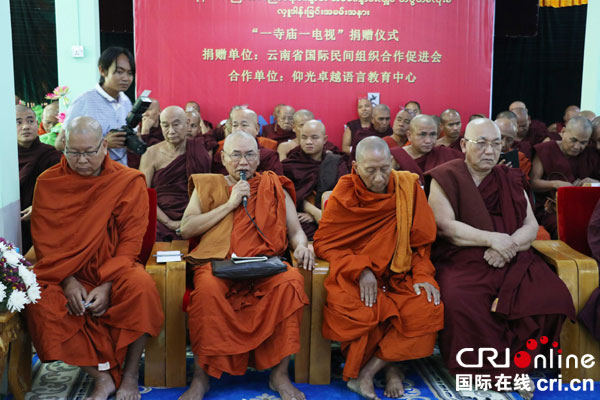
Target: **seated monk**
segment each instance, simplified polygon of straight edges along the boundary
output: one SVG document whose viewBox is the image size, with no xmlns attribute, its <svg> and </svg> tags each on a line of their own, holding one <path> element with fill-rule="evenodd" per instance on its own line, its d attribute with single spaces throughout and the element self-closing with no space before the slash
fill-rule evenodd
<svg viewBox="0 0 600 400">
<path fill-rule="evenodd" d="M 512 144 L 511 149 L 516 149 L 520 152 L 524 154 L 527 159 L 532 160 L 533 158 L 533 146 L 532 142 L 526 140 L 522 140 L 519 136 L 518 129 L 518 119 L 515 113 L 511 111 L 506 110 L 501 112 L 496 115 L 496 120 L 503 119 L 507 119 L 514 123 L 515 126 L 517 126 L 517 133 L 514 139 Z"/>
<path fill-rule="evenodd" d="M 592 128 L 593 130 L 592 135 L 590 141 L 590 146 L 600 152 L 600 117 L 596 117 L 592 122 Z"/>
<path fill-rule="evenodd" d="M 371 102 L 368 98 L 364 97 L 358 99 L 357 110 L 359 118 L 348 122 L 346 124 L 342 140 L 342 150 L 349 155 L 351 152 L 351 147 L 355 136 L 358 131 L 364 129 L 370 129 L 372 125 L 371 125 L 373 106 Z"/>
<path fill-rule="evenodd" d="M 258 144 L 258 148 L 260 153 L 260 161 L 258 167 L 259 172 L 270 170 L 279 175 L 283 175 L 283 168 L 276 151 L 272 149 L 276 142 L 272 139 L 266 138 L 258 135 L 259 129 L 258 117 L 256 113 L 245 106 L 234 106 L 231 111 L 229 119 L 233 132 L 241 130 L 254 136 Z M 224 146 L 224 140 L 218 141 L 218 146 L 213 156 L 211 172 L 224 174 L 227 172 L 225 167 L 222 163 L 222 158 L 221 154 Z"/>
<path fill-rule="evenodd" d="M 210 130 L 204 122 L 201 117 L 200 113 L 193 109 L 190 111 L 186 111 L 187 121 L 187 137 L 194 137 L 200 134 L 204 135 L 210 131 Z"/>
<path fill-rule="evenodd" d="M 42 135 L 50 132 L 53 127 L 58 123 L 59 106 L 58 102 L 53 102 L 44 107 L 42 114 L 42 119 L 39 125 L 38 130 L 38 135 Z"/>
<path fill-rule="evenodd" d="M 600 340 L 600 287 L 593 291 L 586 304 L 580 312 L 578 316 L 579 319 L 599 342 Z M 588 244 L 591 250 L 592 256 L 600 267 L 600 200 L 596 206 L 592 214 L 588 227 Z"/>
<path fill-rule="evenodd" d="M 587 119 L 591 122 L 596 118 L 596 114 L 593 111 L 589 110 L 581 110 L 577 115 L 577 116 L 581 116 L 586 118 Z"/>
<path fill-rule="evenodd" d="M 296 138 L 282 143 L 278 145 L 277 149 L 279 157 L 282 162 L 287 158 L 289 152 L 293 149 L 297 148 L 300 144 L 300 138 L 304 124 L 309 121 L 314 119 L 313 113 L 308 110 L 300 109 L 294 115 L 294 121 L 293 130 L 296 134 Z M 338 147 L 326 140 L 324 147 L 328 152 L 341 153 Z"/>
<path fill-rule="evenodd" d="M 141 158 L 140 171 L 145 175 L 147 187 L 155 188 L 157 196 L 157 225 L 156 242 L 182 240 L 178 233 L 181 223 L 181 219 L 189 200 L 188 189 L 188 178 L 193 174 L 210 172 L 211 158 L 204 146 L 202 141 L 187 139 L 187 117 L 183 109 L 177 106 L 169 106 L 160 113 L 161 127 L 165 140 L 148 148 Z"/>
<path fill-rule="evenodd" d="M 94 390 L 89 400 L 106 400 L 116 392 L 116 400 L 141 399 L 138 389 L 139 364 L 148 335 L 154 336 L 159 333 L 164 319 L 160 299 L 154 281 L 137 260 L 148 223 L 148 196 L 142 173 L 111 160 L 108 154 L 107 140 L 103 138 L 101 124 L 89 117 L 78 117 L 71 120 L 66 129 L 65 154 L 60 163 L 44 172 L 38 179 L 33 201 L 32 230 L 37 261 L 34 271 L 42 288 L 41 299 L 37 304 L 27 305 L 25 315 L 29 332 L 41 362 L 62 361 L 67 364 L 79 366 L 94 379 Z"/>
<path fill-rule="evenodd" d="M 580 110 L 579 106 L 571 105 L 566 108 L 564 113 L 562 122 L 556 122 L 552 124 L 548 127 L 548 131 L 558 134 L 563 130 L 570 119 L 578 114 Z"/>
<path fill-rule="evenodd" d="M 188 260 L 194 267 L 194 289 L 191 294 L 188 310 L 190 339 L 195 358 L 195 373 L 190 387 L 179 399 L 202 399 L 209 387 L 208 375 L 219 379 L 222 374 L 243 375 L 249 365 L 259 369 L 273 368 L 269 382 L 270 388 L 278 392 L 282 400 L 303 400 L 305 395 L 291 384 L 288 374 L 288 366 L 291 354 L 298 352 L 302 309 L 308 302 L 304 289 L 302 275 L 288 264 L 286 272 L 250 281 L 237 281 L 217 278 L 213 274 L 209 260 L 229 258 L 234 252 L 237 256 L 282 255 L 288 249 L 288 241 L 300 266 L 311 270 L 314 264 L 314 254 L 308 247 L 307 238 L 302 230 L 296 214 L 293 184 L 286 178 L 269 171 L 256 173 L 259 157 L 257 143 L 253 136 L 238 130 L 227 137 L 221 157 L 229 175 L 201 174 L 192 176 L 189 187 L 193 189 L 182 223 L 182 236 L 188 238 L 201 236 L 198 246 L 190 252 Z M 248 181 L 240 178 L 240 171 L 245 171 Z M 243 197 L 247 203 L 247 207 L 242 207 Z"/>
<path fill-rule="evenodd" d="M 414 116 L 421 114 L 421 107 L 419 102 L 412 100 L 407 102 L 404 106 L 404 108 Z"/>
<path fill-rule="evenodd" d="M 429 116 L 425 114 L 418 114 L 410 123 L 408 133 L 408 139 L 411 144 L 404 147 L 395 147 L 390 150 L 394 160 L 393 165 L 393 169 L 412 172 L 419 175 L 420 184 L 424 184 L 423 173 L 441 164 L 454 159 L 463 159 L 464 157 L 462 153 L 450 147 L 444 146 L 435 146 L 438 136 L 437 127 L 435 121 Z"/>
<path fill-rule="evenodd" d="M 379 370 L 386 368 L 386 385 L 384 394 L 388 397 L 399 398 L 404 394 L 401 371 L 392 362 L 422 358 L 432 355 L 438 331 L 443 328 L 443 313 L 438 286 L 434 278 L 435 270 L 429 258 L 431 244 L 436 238 L 435 219 L 415 174 L 392 170 L 389 147 L 380 137 L 367 137 L 358 144 L 352 173 L 341 178 L 330 197 L 315 237 L 314 248 L 319 257 L 330 262 L 330 272 L 324 283 L 327 293 L 327 300 L 323 313 L 323 336 L 340 342 L 346 361 L 342 375 L 350 389 L 369 399 L 377 399 L 372 379 Z"/>
<path fill-rule="evenodd" d="M 401 109 L 397 114 L 395 118 L 394 122 L 392 126 L 393 134 L 389 136 L 383 138 L 390 148 L 391 149 L 398 146 L 402 147 L 408 144 L 407 132 L 411 121 L 414 116 L 409 112 L 405 109 Z"/>
<path fill-rule="evenodd" d="M 213 128 L 213 124 L 210 122 L 201 118 L 201 113 L 199 104 L 195 101 L 188 101 L 185 106 L 184 109 L 186 113 L 188 112 L 195 111 L 200 115 L 201 123 L 205 127 L 207 131 L 209 131 Z M 205 133 L 203 127 L 203 134 Z"/>
<path fill-rule="evenodd" d="M 514 113 L 517 118 L 518 134 L 519 140 L 524 140 L 530 142 L 532 146 L 545 140 L 560 140 L 559 136 L 552 132 L 549 133 L 545 123 L 539 120 L 532 119 L 524 102 L 520 101 L 515 101 L 510 104 L 508 110 Z"/>
<path fill-rule="evenodd" d="M 536 216 L 539 222 L 543 225 L 553 238 L 557 237 L 555 198 L 555 191 L 561 186 L 581 186 L 587 183 L 596 183 L 600 177 L 600 154 L 588 145 L 592 132 L 592 125 L 586 118 L 577 116 L 570 119 L 562 133 L 562 140 L 545 142 L 534 146 L 535 152 L 530 179 L 530 186 L 536 194 Z"/>
<path fill-rule="evenodd" d="M 451 109 L 447 109 L 440 114 L 441 124 L 442 129 L 441 130 L 440 137 L 435 144 L 449 147 L 461 151 L 460 143 L 462 123 L 460 115 L 457 110 Z"/>
<path fill-rule="evenodd" d="M 138 133 L 140 138 L 147 146 L 151 146 L 163 141 L 164 139 L 163 133 L 160 126 L 160 112 L 161 114 L 160 103 L 155 99 L 151 99 L 152 101 L 148 108 L 142 116 L 142 119 L 138 127 Z M 128 150 L 127 155 L 127 165 L 131 168 L 138 169 L 140 165 L 142 155 L 133 152 Z"/>
<path fill-rule="evenodd" d="M 515 144 L 515 139 L 517 136 L 518 127 L 513 121 L 507 118 L 501 118 L 494 120 L 501 133 L 502 143 L 502 153 L 506 153 L 514 149 L 518 151 L 519 168 L 523 173 L 528 182 L 529 180 L 529 175 L 532 165 L 531 161 L 526 157 L 524 153 L 513 147 Z M 512 165 L 508 165 L 506 166 L 512 167 Z"/>
<path fill-rule="evenodd" d="M 286 142 L 286 141 L 295 139 L 296 135 L 292 129 L 293 125 L 293 117 L 295 112 L 294 108 L 288 105 L 280 105 L 277 110 L 277 115 L 276 122 L 272 124 L 263 126 L 262 136 L 274 140 L 279 144 Z"/>
<path fill-rule="evenodd" d="M 333 190 L 340 177 L 348 173 L 347 157 L 345 153 L 340 154 L 327 151 L 325 145 L 327 141 L 326 129 L 322 121 L 312 120 L 305 123 L 299 136 L 300 145 L 289 152 L 288 157 L 282 162 L 285 176 L 293 182 L 295 188 L 298 217 L 303 229 L 309 240 L 311 241 L 321 218 L 321 199 L 324 192 Z M 309 200 L 314 195 L 314 202 Z"/>
<path fill-rule="evenodd" d="M 351 150 L 351 159 L 354 160 L 355 156 L 356 147 L 359 142 L 366 137 L 375 136 L 382 138 L 393 135 L 393 130 L 390 124 L 390 110 L 388 106 L 384 104 L 379 104 L 373 107 L 371 122 L 372 121 L 371 127 L 366 129 L 364 128 L 357 131 L 353 138 Z"/>
<path fill-rule="evenodd" d="M 39 136 L 36 134 L 37 122 L 35 114 L 33 110 L 26 106 L 19 104 L 16 107 L 17 140 L 18 148 L 19 174 L 20 202 L 21 210 L 21 228 L 22 238 L 21 247 L 24 255 L 32 245 L 32 241 L 30 227 L 30 220 L 32 209 L 32 203 L 36 181 L 39 175 L 47 169 L 56 164 L 60 161 L 62 154 L 52 146 L 40 142 Z"/>
<path fill-rule="evenodd" d="M 440 349 L 445 363 L 451 374 L 487 374 L 494 383 L 501 373 L 513 377 L 517 374 L 528 374 L 533 368 L 533 362 L 525 368 L 518 368 L 512 361 L 518 351 L 527 351 L 533 361 L 536 355 L 551 348 L 552 341 L 558 341 L 565 316 L 574 318 L 574 308 L 571 296 L 565 285 L 543 260 L 530 247 L 537 234 L 538 226 L 525 191 L 522 173 L 516 169 L 497 164 L 502 146 L 501 134 L 497 126 L 490 119 L 476 119 L 468 124 L 461 146 L 465 154 L 465 160 L 453 160 L 426 173 L 426 178 L 431 178 L 429 200 L 434 213 L 438 229 L 438 239 L 433 247 L 431 259 L 434 263 L 445 309 L 444 330 L 440 332 Z M 480 349 L 486 347 L 496 348 L 500 357 L 494 361 L 500 365 L 507 363 L 509 367 L 496 368 L 485 358 L 480 361 L 475 350 L 458 356 L 459 351 L 466 348 Z M 546 335 L 548 342 L 528 351 L 526 346 L 529 339 L 537 339 Z M 528 390 L 518 392 L 528 400 L 533 394 L 533 383 L 529 381 Z M 458 362 L 471 365 L 483 362 L 480 368 L 463 368 Z M 510 356 L 507 361 L 505 349 L 510 349 Z"/>
</svg>

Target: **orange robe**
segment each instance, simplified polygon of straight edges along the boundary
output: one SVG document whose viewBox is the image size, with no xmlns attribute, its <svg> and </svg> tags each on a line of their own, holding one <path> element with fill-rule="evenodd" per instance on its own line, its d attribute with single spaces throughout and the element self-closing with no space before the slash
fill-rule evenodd
<svg viewBox="0 0 600 400">
<path fill-rule="evenodd" d="M 294 187 L 290 180 L 271 171 L 266 171 L 249 179 L 251 190 L 247 206 L 249 212 L 266 238 L 261 237 L 241 206 L 203 234 L 198 245 L 190 254 L 187 260 L 196 265 L 194 269 L 194 289 L 191 294 L 188 310 L 190 338 L 193 352 L 198 358 L 198 363 L 208 375 L 219 379 L 223 372 L 235 375 L 243 375 L 249 365 L 260 370 L 276 366 L 284 357 L 298 352 L 302 309 L 308 303 L 302 276 L 296 269 L 289 266 L 287 271 L 274 276 L 248 281 L 234 281 L 215 277 L 207 260 L 229 258 L 234 251 L 238 256 L 281 255 L 287 250 L 287 231 L 284 187 L 294 200 Z M 203 212 L 207 212 L 228 201 L 231 190 L 222 174 L 197 174 L 190 177 L 190 193 L 196 186 Z"/>
<path fill-rule="evenodd" d="M 138 171 L 123 166 L 106 156 L 100 177 L 83 177 L 71 170 L 63 156 L 61 163 L 44 172 L 38 179 L 33 200 L 32 233 L 38 262 L 34 269 L 42 289 L 41 300 L 36 304 L 28 305 L 26 309 L 27 324 L 35 347 L 41 360 L 45 362 L 60 360 L 68 364 L 80 366 L 96 366 L 108 369 L 118 388 L 128 346 L 145 333 L 154 336 L 158 334 L 163 322 L 162 308 L 156 287 L 151 277 L 136 260 L 141 248 L 143 237 L 148 224 L 148 199 L 144 175 Z M 69 276 L 74 276 L 88 292 L 106 282 L 112 282 L 109 309 L 99 318 L 86 313 L 82 316 L 68 315 L 67 301 L 60 283 Z"/>
<path fill-rule="evenodd" d="M 317 256 L 330 262 L 330 272 L 325 281 L 327 296 L 322 331 L 326 338 L 342 342 L 342 350 L 346 356 L 343 379 L 356 378 L 361 368 L 374 356 L 387 361 L 398 361 L 422 358 L 432 354 L 437 332 L 443 328 L 443 304 L 436 306 L 427 300 L 423 289 L 421 295 L 416 295 L 412 284 L 427 282 L 438 288 L 434 278 L 435 270 L 429 258 L 431 246 L 436 237 L 436 226 L 434 216 L 416 175 L 405 171 L 393 171 L 385 194 L 371 193 L 354 171 L 339 180 L 328 202 L 315 237 L 314 246 Z M 372 308 L 366 307 L 360 298 L 359 277 L 364 268 L 370 268 L 378 279 L 377 301 Z"/>
<path fill-rule="evenodd" d="M 260 137 L 256 137 L 257 143 L 261 146 L 268 149 L 276 151 L 279 143 L 275 140 L 264 137 L 258 136 Z"/>
</svg>

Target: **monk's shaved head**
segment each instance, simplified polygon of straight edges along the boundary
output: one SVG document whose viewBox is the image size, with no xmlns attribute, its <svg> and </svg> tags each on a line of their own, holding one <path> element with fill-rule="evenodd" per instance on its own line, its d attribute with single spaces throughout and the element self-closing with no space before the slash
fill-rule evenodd
<svg viewBox="0 0 600 400">
<path fill-rule="evenodd" d="M 520 101 L 515 101 L 511 103 L 508 108 L 511 111 L 513 111 L 513 109 L 520 108 L 527 109 L 527 108 L 524 102 Z"/>
<path fill-rule="evenodd" d="M 592 125 L 590 121 L 586 117 L 582 116 L 575 116 L 570 119 L 566 126 L 566 129 L 569 129 L 583 132 L 587 134 L 591 134 L 592 129 Z"/>
<path fill-rule="evenodd" d="M 517 124 L 513 120 L 506 118 L 499 118 L 494 121 L 500 130 L 503 145 L 502 148 L 502 152 L 507 152 L 511 150 L 513 144 L 517 134 Z"/>
<path fill-rule="evenodd" d="M 465 155 L 465 161 L 470 171 L 474 171 L 478 174 L 487 174 L 498 162 L 501 153 L 502 147 L 501 133 L 497 125 L 492 121 L 486 118 L 478 118 L 468 123 L 465 133 L 464 138 L 461 142 L 461 148 Z"/>
<path fill-rule="evenodd" d="M 186 103 L 185 110 L 186 111 L 190 111 L 194 110 L 198 112 L 200 112 L 200 108 L 199 104 L 195 101 L 189 101 Z"/>
<path fill-rule="evenodd" d="M 195 110 L 186 111 L 187 121 L 187 137 L 194 137 L 201 133 L 202 131 L 200 124 L 201 120 L 201 114 Z"/>
<path fill-rule="evenodd" d="M 440 114 L 442 130 L 447 137 L 453 141 L 457 140 L 461 133 L 462 125 L 460 115 L 457 110 L 453 109 L 447 109 Z"/>
<path fill-rule="evenodd" d="M 161 119 L 163 119 L 167 116 L 175 116 L 183 121 L 186 121 L 187 119 L 186 113 L 185 113 L 184 109 L 178 106 L 174 105 L 165 108 L 161 113 Z"/>
<path fill-rule="evenodd" d="M 497 125 L 492 121 L 486 118 L 480 118 L 470 121 L 466 128 L 464 138 L 472 140 L 477 140 L 484 132 L 493 138 L 500 138 L 501 134 L 499 129 Z"/>
<path fill-rule="evenodd" d="M 292 130 L 293 126 L 293 118 L 295 113 L 295 109 L 288 105 L 281 105 L 278 110 L 277 115 L 277 125 L 284 130 Z"/>
<path fill-rule="evenodd" d="M 15 104 L 16 113 L 19 114 L 31 113 L 32 114 L 35 116 L 35 112 L 30 108 L 22 104 L 17 104 L 16 106 Z"/>
<path fill-rule="evenodd" d="M 102 128 L 99 122 L 94 119 L 95 118 L 85 116 L 81 116 L 75 118 L 71 120 L 67 126 L 66 131 L 66 145 L 68 146 L 70 142 L 70 139 L 76 136 L 84 136 L 92 138 L 92 142 L 98 142 L 102 137 Z"/>
<path fill-rule="evenodd" d="M 372 115 L 372 121 L 373 127 L 377 132 L 381 133 L 385 133 L 390 127 L 390 121 L 391 119 L 390 110 L 388 106 L 384 104 L 378 104 L 373 108 Z"/>
<path fill-rule="evenodd" d="M 193 111 L 187 111 L 186 114 L 190 122 L 200 123 L 201 115 L 195 110 L 191 110 Z"/>
<path fill-rule="evenodd" d="M 17 103 L 16 108 L 17 143 L 21 147 L 26 148 L 30 148 L 33 143 L 38 137 L 38 126 L 35 112 L 28 107 Z"/>
<path fill-rule="evenodd" d="M 356 153 L 356 160 L 352 162 L 355 170 L 368 190 L 375 193 L 385 193 L 390 179 L 391 173 L 392 159 L 388 145 L 384 140 L 376 136 L 370 136 L 360 141 L 357 146 Z"/>
<path fill-rule="evenodd" d="M 382 154 L 384 157 L 389 159 L 391 164 L 391 155 L 389 147 L 386 142 L 382 139 L 376 136 L 371 136 L 361 140 L 358 144 L 356 150 L 356 156 L 355 154 L 356 161 L 360 163 L 367 155 L 374 154 Z"/>
<path fill-rule="evenodd" d="M 506 110 L 508 111 L 503 111 L 497 114 L 496 119 L 497 120 L 503 118 L 513 120 L 516 126 L 518 124 L 518 120 L 516 115 L 514 112 L 510 111 Z"/>
<path fill-rule="evenodd" d="M 411 142 L 412 149 L 419 155 L 423 155 L 429 153 L 435 145 L 438 137 L 438 126 L 434 119 L 430 116 L 425 114 L 420 114 L 415 116 L 410 123 L 409 132 L 409 139 Z"/>
<path fill-rule="evenodd" d="M 247 106 L 234 106 L 230 112 L 229 121 L 231 125 L 231 132 L 242 131 L 252 135 L 254 137 L 258 136 L 259 130 L 258 116 L 256 112 L 252 110 L 247 108 Z"/>
<path fill-rule="evenodd" d="M 589 110 L 584 110 L 580 112 L 579 112 L 578 116 L 580 116 L 584 117 L 590 121 L 590 122 L 594 120 L 595 117 L 596 119 L 596 115 L 593 111 Z"/>
<path fill-rule="evenodd" d="M 303 127 L 306 122 L 314 119 L 314 114 L 310 111 L 306 109 L 302 109 L 297 111 L 296 111 L 293 117 L 293 130 L 298 138 L 301 133 Z"/>
<path fill-rule="evenodd" d="M 303 125 L 299 139 L 300 146 L 303 152 L 315 160 L 321 160 L 324 147 L 327 141 L 326 129 L 324 124 L 320 121 L 316 120 L 309 120 Z"/>
<path fill-rule="evenodd" d="M 43 115 L 47 114 L 49 115 L 58 113 L 59 109 L 59 106 L 57 102 L 53 102 L 46 106 L 43 110 Z"/>
<path fill-rule="evenodd" d="M 569 105 L 565 110 L 564 116 L 563 117 L 563 121 L 566 123 L 573 117 L 577 115 L 580 111 L 579 107 L 575 105 Z"/>
<path fill-rule="evenodd" d="M 373 107 L 373 115 L 375 115 L 377 113 L 385 112 L 390 113 L 390 109 L 387 105 L 383 104 L 379 104 Z"/>
<path fill-rule="evenodd" d="M 223 150 L 226 152 L 239 151 L 236 146 L 241 143 L 246 143 L 250 145 L 254 151 L 258 151 L 258 146 L 255 137 L 251 135 L 251 134 L 241 130 L 232 133 L 225 138 Z"/>
<path fill-rule="evenodd" d="M 304 129 L 308 130 L 312 130 L 318 132 L 323 135 L 327 134 L 326 133 L 326 129 L 325 126 L 321 121 L 312 119 L 314 120 L 310 120 L 304 124 L 303 130 L 304 132 Z"/>
<path fill-rule="evenodd" d="M 561 134 L 562 138 L 560 142 L 559 146 L 564 154 L 571 157 L 576 157 L 584 151 L 588 144 L 592 136 L 593 127 L 591 122 L 586 118 L 582 116 L 574 116 L 569 120 Z"/>
</svg>

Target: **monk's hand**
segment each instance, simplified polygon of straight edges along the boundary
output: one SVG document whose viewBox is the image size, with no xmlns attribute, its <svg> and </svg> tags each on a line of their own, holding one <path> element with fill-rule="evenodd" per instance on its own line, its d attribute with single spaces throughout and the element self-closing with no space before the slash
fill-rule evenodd
<svg viewBox="0 0 600 400">
<path fill-rule="evenodd" d="M 578 181 L 577 179 L 574 183 L 569 182 L 565 181 L 552 181 L 554 182 L 553 187 L 554 185 L 554 189 L 558 189 L 558 188 L 562 187 L 579 186 Z"/>
<path fill-rule="evenodd" d="M 508 163 L 506 159 L 502 159 L 502 160 L 498 162 L 498 165 L 505 165 L 510 168 L 512 168 L 512 164 L 509 160 Z"/>
<path fill-rule="evenodd" d="M 429 302 L 433 301 L 436 306 L 440 304 L 440 293 L 438 289 L 434 286 L 427 282 L 422 283 L 417 283 L 413 285 L 414 290 L 417 295 L 421 295 L 421 288 L 424 289 L 427 297 L 427 301 Z"/>
<path fill-rule="evenodd" d="M 181 226 L 181 221 L 176 221 L 170 220 L 163 224 L 169 228 L 169 229 L 173 231 L 177 231 Z"/>
<path fill-rule="evenodd" d="M 122 131 L 111 131 L 106 135 L 105 140 L 106 138 L 107 142 L 109 148 L 121 148 L 125 146 L 126 133 Z"/>
<path fill-rule="evenodd" d="M 495 268 L 500 268 L 504 267 L 506 263 L 504 259 L 497 251 L 492 248 L 488 248 L 484 253 L 484 258 L 489 265 Z"/>
<path fill-rule="evenodd" d="M 21 221 L 28 221 L 31 219 L 32 207 L 33 206 L 30 206 L 21 211 Z"/>
<path fill-rule="evenodd" d="M 505 262 L 510 262 L 517 252 L 519 247 L 518 245 L 510 235 L 503 233 L 494 233 L 493 236 L 490 247 L 495 250 L 501 255 Z"/>
<path fill-rule="evenodd" d="M 250 185 L 247 181 L 239 180 L 233 187 L 228 203 L 230 204 L 233 209 L 237 208 L 242 202 L 243 196 L 250 197 Z"/>
<path fill-rule="evenodd" d="M 64 294 L 67 299 L 67 307 L 69 315 L 75 315 L 80 316 L 84 314 L 85 310 L 84 304 L 87 296 L 87 292 L 85 288 L 77 279 L 71 276 L 62 281 L 62 286 Z"/>
<path fill-rule="evenodd" d="M 98 317 L 105 313 L 110 303 L 110 295 L 112 284 L 111 282 L 106 282 L 91 290 L 85 301 L 88 308 L 87 308 L 92 314 L 94 316 Z"/>
<path fill-rule="evenodd" d="M 313 222 L 315 221 L 314 217 L 310 214 L 305 212 L 298 212 L 298 218 L 299 222 L 304 223 L 308 223 Z"/>
<path fill-rule="evenodd" d="M 298 266 L 304 269 L 311 270 L 314 268 L 315 258 L 314 251 L 310 248 L 306 246 L 302 245 L 298 245 L 294 251 L 294 256 L 298 262 Z"/>
<path fill-rule="evenodd" d="M 364 302 L 366 307 L 372 307 L 377 300 L 378 283 L 376 278 L 374 274 L 371 269 L 365 268 L 361 273 L 359 280 L 360 293 L 361 301 Z"/>
</svg>

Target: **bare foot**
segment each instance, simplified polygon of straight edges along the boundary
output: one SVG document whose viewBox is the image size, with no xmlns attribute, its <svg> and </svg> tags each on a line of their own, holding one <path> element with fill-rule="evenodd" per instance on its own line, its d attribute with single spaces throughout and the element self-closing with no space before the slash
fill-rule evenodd
<svg viewBox="0 0 600 400">
<path fill-rule="evenodd" d="M 139 391 L 138 383 L 139 377 L 136 377 L 124 374 L 119 388 L 116 394 L 116 400 L 141 400 L 141 395 Z"/>
<path fill-rule="evenodd" d="M 112 378 L 108 372 L 99 372 L 94 379 L 94 389 L 90 397 L 88 397 L 88 400 L 106 400 L 115 393 L 116 387 L 114 382 Z"/>
<path fill-rule="evenodd" d="M 193 379 L 188 390 L 182 394 L 179 398 L 179 400 L 202 400 L 205 394 L 210 388 L 209 378 L 202 368 L 196 366 Z"/>
<path fill-rule="evenodd" d="M 386 384 L 384 392 L 384 396 L 391 398 L 401 398 L 404 394 L 403 380 L 405 377 L 401 370 L 395 365 L 390 363 L 388 367 L 386 367 Z"/>
<path fill-rule="evenodd" d="M 269 388 L 274 391 L 278 392 L 282 400 L 305 400 L 306 398 L 303 392 L 302 392 L 294 386 L 292 384 L 287 373 L 287 368 L 285 371 L 281 371 L 280 372 L 281 368 L 275 367 L 272 371 L 270 376 L 269 383 Z"/>
<path fill-rule="evenodd" d="M 374 389 L 373 379 L 369 377 L 364 377 L 360 375 L 357 379 L 350 379 L 347 383 L 347 387 L 351 390 L 358 394 L 367 399 L 376 400 L 381 400 L 377 396 Z"/>
</svg>

